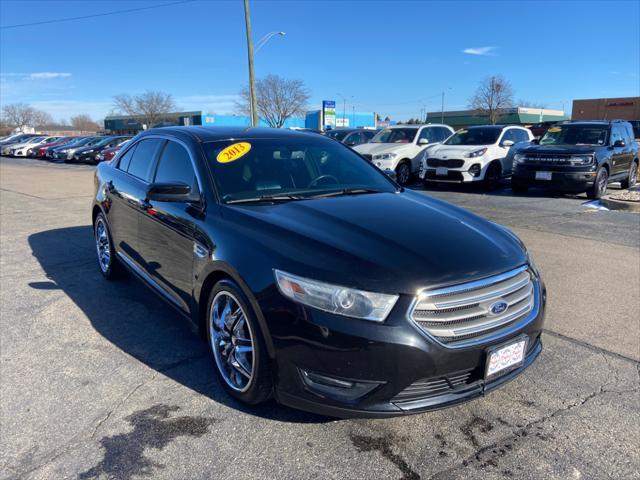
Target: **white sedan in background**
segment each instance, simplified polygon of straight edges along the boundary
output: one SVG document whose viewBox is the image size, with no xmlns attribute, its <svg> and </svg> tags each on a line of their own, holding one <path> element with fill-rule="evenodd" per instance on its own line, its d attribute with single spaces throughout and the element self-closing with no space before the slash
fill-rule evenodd
<svg viewBox="0 0 640 480">
<path fill-rule="evenodd" d="M 30 155 L 35 148 L 42 144 L 54 141 L 55 140 L 61 137 L 41 136 L 39 137 L 33 137 L 26 141 L 22 143 L 11 145 L 8 150 L 8 155 L 18 157 L 26 157 Z"/>
</svg>

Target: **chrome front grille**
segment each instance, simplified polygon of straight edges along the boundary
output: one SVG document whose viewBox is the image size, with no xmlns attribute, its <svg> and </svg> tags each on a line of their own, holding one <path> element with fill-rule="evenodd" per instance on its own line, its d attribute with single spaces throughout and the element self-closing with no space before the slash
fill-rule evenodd
<svg viewBox="0 0 640 480">
<path fill-rule="evenodd" d="M 533 309 L 536 296 L 533 276 L 526 266 L 508 272 L 481 280 L 439 289 L 422 291 L 411 312 L 411 317 L 421 329 L 442 343 L 451 344 L 481 339 L 514 325 L 526 317 Z"/>
</svg>

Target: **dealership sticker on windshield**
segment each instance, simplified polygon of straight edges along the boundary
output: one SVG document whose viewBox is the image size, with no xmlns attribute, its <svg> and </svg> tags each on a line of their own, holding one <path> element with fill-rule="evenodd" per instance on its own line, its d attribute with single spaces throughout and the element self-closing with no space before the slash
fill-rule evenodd
<svg viewBox="0 0 640 480">
<path fill-rule="evenodd" d="M 223 149 L 217 156 L 217 162 L 222 163 L 229 163 L 234 161 L 240 158 L 245 155 L 249 152 L 251 148 L 251 144 L 247 142 L 240 142 L 231 145 Z"/>
<path fill-rule="evenodd" d="M 553 128 L 549 128 L 547 131 L 552 133 L 556 133 L 561 131 L 561 128 L 557 127 L 551 127 Z"/>
</svg>

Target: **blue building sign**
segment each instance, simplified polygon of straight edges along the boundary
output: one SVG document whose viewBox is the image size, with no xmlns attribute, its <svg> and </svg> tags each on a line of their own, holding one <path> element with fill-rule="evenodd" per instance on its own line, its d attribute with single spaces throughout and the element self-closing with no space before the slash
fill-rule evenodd
<svg viewBox="0 0 640 480">
<path fill-rule="evenodd" d="M 331 100 L 323 100 L 322 104 L 323 120 L 323 129 L 332 129 L 336 127 L 336 102 Z"/>
</svg>

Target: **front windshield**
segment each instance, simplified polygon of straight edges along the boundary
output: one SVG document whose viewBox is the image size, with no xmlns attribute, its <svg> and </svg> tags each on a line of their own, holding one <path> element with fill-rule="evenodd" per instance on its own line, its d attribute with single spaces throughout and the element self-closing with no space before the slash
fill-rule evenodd
<svg viewBox="0 0 640 480">
<path fill-rule="evenodd" d="M 418 128 L 393 128 L 391 129 L 384 129 L 377 133 L 369 143 L 412 143 L 418 131 Z"/>
<path fill-rule="evenodd" d="M 346 137 L 349 132 L 350 131 L 338 130 L 333 130 L 325 133 L 325 135 L 335 140 L 341 141 Z"/>
<path fill-rule="evenodd" d="M 294 196 L 300 198 L 308 198 L 331 192 L 338 194 L 346 190 L 355 190 L 389 192 L 396 192 L 396 186 L 382 173 L 354 152 L 341 144 L 321 137 L 315 138 L 297 138 L 292 136 L 287 138 L 267 139 L 250 139 L 232 142 L 211 142 L 204 144 L 206 157 L 213 170 L 213 174 L 219 194 L 224 202 L 254 199 L 265 196 Z"/>
<path fill-rule="evenodd" d="M 549 128 L 545 134 L 541 139 L 539 145 L 606 145 L 608 134 L 608 128 L 603 125 L 587 125 L 569 124 Z"/>
<path fill-rule="evenodd" d="M 464 146 L 483 145 L 491 145 L 496 143 L 501 132 L 501 128 L 490 127 L 485 128 L 471 128 L 467 130 L 463 129 L 458 131 L 444 142 L 445 145 L 460 145 Z"/>
</svg>

